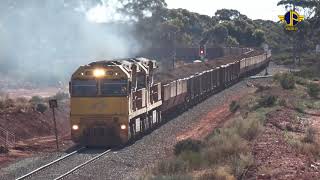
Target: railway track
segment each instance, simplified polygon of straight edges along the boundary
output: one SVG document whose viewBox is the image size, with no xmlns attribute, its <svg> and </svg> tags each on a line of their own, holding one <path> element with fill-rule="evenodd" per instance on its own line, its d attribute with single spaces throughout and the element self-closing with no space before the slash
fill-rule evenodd
<svg viewBox="0 0 320 180">
<path fill-rule="evenodd" d="M 105 150 L 101 152 L 89 152 L 93 150 L 91 150 L 87 148 L 83 147 L 68 154 L 50 162 L 24 175 L 20 177 L 16 178 L 16 180 L 33 179 L 50 179 L 59 180 L 64 178 L 70 175 L 77 170 L 82 168 L 83 167 L 96 160 L 107 154 L 111 151 L 111 149 Z M 73 161 L 79 161 L 75 163 L 71 161 L 73 157 Z M 78 156 L 78 159 L 86 159 L 84 160 L 76 160 L 77 158 Z M 67 166 L 66 169 L 62 167 Z M 60 172 L 59 170 L 59 166 L 61 170 Z"/>
</svg>

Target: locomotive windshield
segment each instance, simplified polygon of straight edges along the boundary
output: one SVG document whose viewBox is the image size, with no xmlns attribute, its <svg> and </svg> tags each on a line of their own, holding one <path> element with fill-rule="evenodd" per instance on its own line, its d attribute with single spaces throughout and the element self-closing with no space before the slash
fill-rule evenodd
<svg viewBox="0 0 320 180">
<path fill-rule="evenodd" d="M 77 97 L 95 97 L 100 95 L 98 94 L 102 94 L 99 96 L 126 96 L 128 91 L 128 81 L 126 80 L 113 80 L 108 79 L 104 80 L 100 80 L 100 83 L 97 82 L 99 81 L 93 80 L 73 80 L 72 83 L 72 96 Z M 100 93 L 98 93 L 98 85 L 99 83 L 100 85 Z"/>
<path fill-rule="evenodd" d="M 104 96 L 126 96 L 127 94 L 127 80 L 113 80 L 107 79 L 109 80 L 102 80 L 101 83 L 101 95 Z"/>
<path fill-rule="evenodd" d="M 72 83 L 72 96 L 85 97 L 89 97 L 96 96 L 98 91 L 97 85 L 97 81 L 95 80 L 73 80 Z"/>
</svg>

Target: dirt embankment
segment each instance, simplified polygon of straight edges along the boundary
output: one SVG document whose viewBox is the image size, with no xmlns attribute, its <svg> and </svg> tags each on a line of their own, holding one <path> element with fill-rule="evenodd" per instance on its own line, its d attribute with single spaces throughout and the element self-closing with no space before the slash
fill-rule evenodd
<svg viewBox="0 0 320 180">
<path fill-rule="evenodd" d="M 44 113 L 39 112 L 33 107 L 13 107 L 0 111 L 0 123 L 2 127 L 6 129 L 15 134 L 17 141 L 25 140 L 30 138 L 48 136 L 53 134 L 53 117 L 51 109 L 47 109 Z M 68 102 L 64 102 L 58 105 L 60 106 L 56 111 L 56 115 L 57 123 L 60 133 L 64 135 L 69 133 L 68 118 L 69 111 L 69 107 Z"/>
<path fill-rule="evenodd" d="M 3 166 L 9 162 L 13 161 L 18 158 L 25 157 L 29 156 L 35 153 L 42 152 L 46 152 L 55 151 L 55 139 L 54 132 L 53 117 L 51 109 L 47 108 L 44 113 L 39 112 L 36 108 L 30 104 L 18 105 L 16 104 L 6 108 L 0 110 L 0 127 L 8 131 L 14 135 L 16 143 L 15 147 L 9 147 L 9 153 L 5 154 L 0 154 L 0 166 Z M 63 147 L 71 143 L 70 140 L 69 105 L 69 101 L 64 101 L 59 103 L 59 107 L 56 111 L 56 115 L 57 125 L 60 143 L 60 147 Z M 5 142 L 1 140 L 1 146 L 5 146 Z M 12 136 L 9 136 L 10 143 L 13 139 Z"/>
</svg>

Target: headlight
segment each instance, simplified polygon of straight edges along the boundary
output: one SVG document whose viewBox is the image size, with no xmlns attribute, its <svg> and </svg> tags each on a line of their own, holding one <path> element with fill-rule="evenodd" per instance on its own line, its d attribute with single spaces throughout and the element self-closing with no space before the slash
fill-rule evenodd
<svg viewBox="0 0 320 180">
<path fill-rule="evenodd" d="M 105 70 L 101 69 L 96 69 L 93 71 L 93 75 L 96 77 L 101 77 L 105 75 Z"/>
<path fill-rule="evenodd" d="M 121 130 L 125 130 L 127 128 L 126 125 L 123 124 L 120 126 Z"/>
<path fill-rule="evenodd" d="M 79 126 L 77 125 L 73 125 L 72 128 L 74 130 L 78 130 L 79 128 Z"/>
</svg>

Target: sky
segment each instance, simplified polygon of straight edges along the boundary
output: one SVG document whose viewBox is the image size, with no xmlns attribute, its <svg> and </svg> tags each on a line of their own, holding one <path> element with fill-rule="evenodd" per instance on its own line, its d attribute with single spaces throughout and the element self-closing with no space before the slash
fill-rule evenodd
<svg viewBox="0 0 320 180">
<path fill-rule="evenodd" d="M 216 10 L 224 8 L 229 9 L 234 9 L 238 10 L 242 14 L 246 15 L 252 19 L 260 19 L 278 21 L 278 15 L 285 15 L 285 8 L 282 6 L 277 6 L 278 0 L 166 0 L 167 4 L 168 4 L 168 8 L 179 8 L 188 9 L 189 11 L 196 12 L 200 14 L 205 14 L 211 16 L 213 16 Z"/>
</svg>

